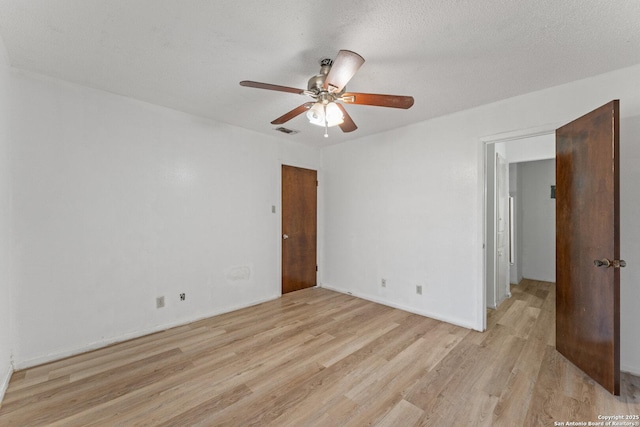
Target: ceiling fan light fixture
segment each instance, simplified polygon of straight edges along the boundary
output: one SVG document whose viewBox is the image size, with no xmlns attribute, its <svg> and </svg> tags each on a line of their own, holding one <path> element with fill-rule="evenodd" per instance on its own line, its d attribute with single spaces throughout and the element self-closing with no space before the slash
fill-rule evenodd
<svg viewBox="0 0 640 427">
<path fill-rule="evenodd" d="M 321 102 L 316 102 L 306 113 L 310 123 L 318 126 L 331 127 L 342 124 L 344 120 L 344 115 L 338 106 L 333 101 L 325 105 Z"/>
<path fill-rule="evenodd" d="M 324 119 L 324 111 L 323 106 L 320 102 L 316 102 L 307 112 L 306 114 L 309 121 L 312 124 L 320 126 L 325 126 Z"/>
<path fill-rule="evenodd" d="M 335 102 L 331 102 L 325 106 L 325 117 L 328 127 L 338 126 L 344 122 L 344 116 L 342 112 Z"/>
</svg>

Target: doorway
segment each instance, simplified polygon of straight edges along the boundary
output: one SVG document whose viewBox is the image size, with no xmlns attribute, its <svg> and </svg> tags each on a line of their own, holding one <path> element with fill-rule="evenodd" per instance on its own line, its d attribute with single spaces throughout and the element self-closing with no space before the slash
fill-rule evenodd
<svg viewBox="0 0 640 427">
<path fill-rule="evenodd" d="M 514 239 L 516 244 L 514 261 L 510 266 L 511 284 L 518 284 L 524 278 L 537 281 L 556 282 L 556 201 L 555 197 L 556 171 L 555 158 L 522 162 L 510 163 L 510 194 L 513 198 L 516 206 L 514 218 Z"/>
<path fill-rule="evenodd" d="M 517 195 L 517 170 L 512 167 L 514 165 L 555 158 L 555 128 L 534 133 L 517 135 L 509 138 L 491 139 L 485 140 L 485 214 L 484 235 L 485 307 L 494 309 L 510 295 L 510 285 L 514 278 L 520 276 L 524 257 L 523 250 L 522 216 L 524 212 L 522 204 L 522 194 Z M 513 201 L 511 205 L 514 210 L 514 216 L 509 214 L 509 200 L 512 196 Z M 555 235 L 555 229 L 545 231 Z M 504 163 L 508 165 L 508 172 L 505 173 Z M 513 253 L 513 257 L 505 256 L 505 254 Z M 508 190 L 505 196 L 505 182 Z M 515 227 L 511 221 L 516 221 Z"/>
</svg>

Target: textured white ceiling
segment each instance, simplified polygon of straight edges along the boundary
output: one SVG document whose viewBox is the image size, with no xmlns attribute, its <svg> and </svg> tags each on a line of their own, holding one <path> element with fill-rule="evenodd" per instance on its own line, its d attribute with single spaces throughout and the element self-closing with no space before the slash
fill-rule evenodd
<svg viewBox="0 0 640 427">
<path fill-rule="evenodd" d="M 0 0 L 0 32 L 12 66 L 176 109 L 272 135 L 315 145 L 332 144 L 384 131 L 505 98 L 640 63 L 640 1 L 636 0 L 341 0 L 249 0 Z M 241 87 L 238 82 L 246 79 L 306 89 L 306 81 L 319 71 L 319 59 L 336 56 L 339 49 L 354 50 L 367 60 L 348 86 L 349 91 L 412 95 L 416 104 L 409 110 L 352 105 L 346 107 L 359 129 L 347 135 L 335 127 L 325 141 L 322 129 L 308 124 L 303 114 L 285 125 L 301 132 L 290 136 L 277 133 L 270 121 L 308 100 L 306 96 Z"/>
</svg>

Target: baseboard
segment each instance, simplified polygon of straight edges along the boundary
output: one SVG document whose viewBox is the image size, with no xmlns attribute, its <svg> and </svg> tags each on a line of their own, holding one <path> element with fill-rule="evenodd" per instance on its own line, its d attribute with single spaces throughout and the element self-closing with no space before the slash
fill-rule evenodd
<svg viewBox="0 0 640 427">
<path fill-rule="evenodd" d="M 522 283 L 523 280 L 528 280 L 532 281 L 545 282 L 551 285 L 551 284 L 555 284 L 555 279 L 554 277 L 551 281 L 550 279 L 552 278 L 531 278 L 523 277 L 520 283 L 518 284 Z"/>
<path fill-rule="evenodd" d="M 389 301 L 366 294 L 349 291 L 342 289 L 333 287 L 322 283 L 321 287 L 330 290 L 350 295 L 373 302 L 415 314 L 448 323 L 468 329 L 476 330 L 482 332 L 471 322 L 466 322 L 461 320 L 422 310 Z"/>
<path fill-rule="evenodd" d="M 194 322 L 260 304 L 280 298 L 282 295 L 276 295 L 243 304 L 213 311 L 187 320 L 183 319 L 178 321 L 157 325 L 146 329 L 120 335 L 119 336 L 94 342 L 80 347 L 48 354 L 44 356 L 14 362 L 14 370 L 19 370 L 31 368 L 37 366 L 95 350 L 115 344 L 127 341 L 173 328 L 186 325 Z"/>
<path fill-rule="evenodd" d="M 621 372 L 624 372 L 630 374 L 634 376 L 640 377 L 640 368 L 636 367 L 632 367 L 627 365 L 622 365 L 621 368 Z"/>
</svg>

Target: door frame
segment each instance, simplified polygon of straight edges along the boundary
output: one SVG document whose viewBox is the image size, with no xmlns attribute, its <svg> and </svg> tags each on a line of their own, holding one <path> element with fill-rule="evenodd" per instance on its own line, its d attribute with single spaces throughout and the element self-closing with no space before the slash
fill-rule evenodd
<svg viewBox="0 0 640 427">
<path fill-rule="evenodd" d="M 489 151 L 489 146 L 499 143 L 507 143 L 524 139 L 555 134 L 556 129 L 564 124 L 564 122 L 558 122 L 534 128 L 524 129 L 487 136 L 480 138 L 479 157 L 480 166 L 479 171 L 481 178 L 482 188 L 480 194 L 481 218 L 479 256 L 481 268 L 481 272 L 482 290 L 477 302 L 477 313 L 476 324 L 480 325 L 479 330 L 484 331 L 487 329 L 487 306 L 486 302 L 487 298 L 488 276 L 489 272 L 494 270 L 492 266 L 495 264 L 494 253 L 488 254 L 488 239 L 493 239 L 496 237 L 486 235 L 492 227 L 488 227 L 489 214 L 491 214 L 491 221 L 493 221 L 493 208 L 488 207 L 488 192 L 489 190 L 488 181 L 491 176 L 491 170 L 488 168 L 493 168 L 494 174 L 496 166 L 494 157 L 490 163 L 487 155 Z"/>
</svg>

